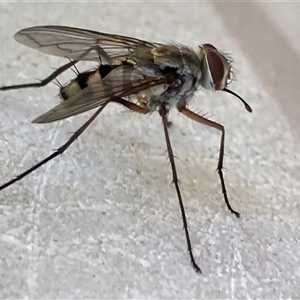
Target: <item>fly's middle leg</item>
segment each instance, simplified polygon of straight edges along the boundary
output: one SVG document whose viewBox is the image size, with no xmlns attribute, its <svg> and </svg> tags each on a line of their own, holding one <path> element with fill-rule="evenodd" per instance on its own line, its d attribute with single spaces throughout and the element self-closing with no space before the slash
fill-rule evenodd
<svg viewBox="0 0 300 300">
<path fill-rule="evenodd" d="M 197 273 L 202 273 L 201 269 L 200 268 L 196 262 L 194 258 L 190 239 L 189 234 L 187 221 L 185 211 L 181 194 L 179 186 L 179 182 L 175 163 L 175 156 L 174 156 L 169 136 L 168 129 L 169 125 L 168 124 L 168 112 L 164 106 L 160 106 L 159 112 L 162 118 L 167 148 L 169 158 L 172 171 L 173 178 L 173 182 L 175 186 L 176 191 L 179 202 L 181 212 L 186 239 L 189 253 L 191 261 L 193 267 Z"/>
<path fill-rule="evenodd" d="M 176 190 L 179 201 L 183 222 L 187 243 L 190 256 L 192 264 L 194 268 L 197 273 L 202 273 L 200 268 L 195 261 L 193 253 L 190 239 L 189 235 L 187 222 L 183 203 L 179 187 L 179 183 L 176 169 L 174 156 L 169 137 L 168 130 L 169 125 L 168 116 L 168 112 L 162 106 L 159 111 L 162 118 L 167 146 L 167 149 L 172 170 L 173 178 L 173 182 L 175 185 Z M 121 98 L 114 98 L 109 101 L 118 103 L 128 108 L 133 111 L 143 114 L 149 113 L 149 111 L 145 108 L 133 103 Z"/>
<path fill-rule="evenodd" d="M 0 186 L 0 191 L 6 188 L 16 182 L 22 179 L 31 173 L 47 163 L 59 155 L 64 153 L 71 145 L 87 128 L 96 118 L 102 111 L 106 106 L 108 102 L 107 103 L 100 107 L 80 128 L 73 133 L 73 134 L 66 143 L 61 146 L 54 152 L 50 155 L 27 170 L 6 183 Z"/>
</svg>

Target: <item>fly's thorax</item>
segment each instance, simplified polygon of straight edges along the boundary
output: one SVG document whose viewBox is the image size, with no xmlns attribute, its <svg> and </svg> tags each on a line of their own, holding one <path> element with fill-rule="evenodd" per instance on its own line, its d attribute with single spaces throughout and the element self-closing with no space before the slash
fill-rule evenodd
<svg viewBox="0 0 300 300">
<path fill-rule="evenodd" d="M 133 70 L 132 72 L 132 76 L 130 77 L 134 78 L 138 76 L 145 76 L 155 78 L 162 78 L 162 75 L 157 65 L 150 60 L 150 61 L 145 60 L 137 60 Z M 137 93 L 135 96 L 138 102 L 141 106 L 149 109 L 151 105 L 151 99 L 153 99 L 153 97 L 159 96 L 168 88 L 168 84 L 159 84 L 161 85 L 156 85 L 143 90 L 143 91 Z"/>
<path fill-rule="evenodd" d="M 153 55 L 153 59 L 154 63 L 158 65 L 162 69 L 165 67 L 169 67 L 176 68 L 179 70 L 184 70 L 188 73 L 193 74 L 200 71 L 201 61 L 198 56 L 194 51 L 194 50 L 186 46 L 176 43 L 168 45 L 163 45 L 159 47 L 153 48 L 151 52 Z"/>
<path fill-rule="evenodd" d="M 148 64 L 141 66 L 137 65 L 137 68 L 144 74 L 148 76 L 170 78 L 170 83 L 156 86 L 148 89 L 138 94 L 137 99 L 140 104 L 146 107 L 151 111 L 155 110 L 163 104 L 168 110 L 179 104 L 186 103 L 190 100 L 195 90 L 197 90 L 200 85 L 201 75 L 201 61 L 193 50 L 179 44 L 172 44 L 168 45 L 163 45 L 156 47 L 151 50 L 153 57 L 153 61 L 152 65 L 148 60 Z"/>
<path fill-rule="evenodd" d="M 167 90 L 169 86 L 166 84 L 160 84 L 162 85 L 157 85 L 149 88 L 140 92 L 136 95 L 136 97 L 138 101 L 141 106 L 146 107 L 151 111 L 153 111 L 153 99 L 161 98 L 159 97 Z"/>
<path fill-rule="evenodd" d="M 173 82 L 169 84 L 165 84 L 157 85 L 141 92 L 137 95 L 137 99 L 140 105 L 146 107 L 151 113 L 157 109 L 162 105 L 168 110 L 170 110 L 176 105 L 182 106 L 188 103 L 191 99 L 195 91 L 194 84 L 194 77 L 186 75 L 187 76 L 181 76 L 177 75 L 177 78 Z"/>
<path fill-rule="evenodd" d="M 166 67 L 164 66 L 168 67 L 183 68 L 183 65 L 182 56 L 179 48 L 173 45 L 163 45 L 152 49 L 151 52 L 153 56 L 153 62 L 161 68 Z"/>
<path fill-rule="evenodd" d="M 231 75 L 232 73 L 231 68 L 232 60 L 224 54 L 217 50 L 213 45 L 209 44 L 204 44 L 201 46 L 199 46 L 200 50 L 199 57 L 202 62 L 202 73 L 201 84 L 205 89 L 216 90 L 223 90 L 230 83 L 231 79 Z"/>
<path fill-rule="evenodd" d="M 158 63 L 160 68 L 163 72 L 171 68 L 176 69 L 176 73 L 183 86 L 185 81 L 192 80 L 193 84 L 192 89 L 196 90 L 200 87 L 201 83 L 202 75 L 202 59 L 196 54 L 194 50 L 190 48 L 180 44 L 174 44 L 170 45 L 166 45 L 156 48 L 152 51 L 154 56 L 154 62 Z"/>
</svg>

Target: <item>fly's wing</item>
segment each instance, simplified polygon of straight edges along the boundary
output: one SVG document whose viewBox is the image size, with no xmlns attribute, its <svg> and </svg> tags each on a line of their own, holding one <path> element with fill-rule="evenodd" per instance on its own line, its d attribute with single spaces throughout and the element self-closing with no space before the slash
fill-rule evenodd
<svg viewBox="0 0 300 300">
<path fill-rule="evenodd" d="M 24 29 L 16 33 L 14 37 L 19 43 L 40 51 L 44 53 L 63 57 L 67 57 L 70 59 L 76 60 L 99 61 L 99 56 L 109 63 L 111 63 L 111 59 L 114 59 L 128 57 L 129 52 L 133 52 L 139 47 L 153 48 L 160 44 L 158 44 L 124 36 L 108 34 L 99 32 L 76 28 L 60 26 L 38 26 Z"/>
<path fill-rule="evenodd" d="M 171 83 L 169 78 L 161 76 L 154 77 L 144 75 L 139 71 L 133 67 L 127 66 L 121 66 L 114 69 L 104 78 L 102 82 L 94 82 L 70 98 L 56 106 L 56 107 L 42 115 L 33 121 L 35 123 L 46 123 L 59 120 L 82 113 L 105 104 L 115 97 L 124 97 L 135 94 L 152 87 L 162 85 L 166 87 Z"/>
</svg>

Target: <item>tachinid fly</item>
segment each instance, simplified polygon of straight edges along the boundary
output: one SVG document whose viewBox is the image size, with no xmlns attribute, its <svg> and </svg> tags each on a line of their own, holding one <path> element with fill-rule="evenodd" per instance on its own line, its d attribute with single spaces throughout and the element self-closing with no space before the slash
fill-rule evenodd
<svg viewBox="0 0 300 300">
<path fill-rule="evenodd" d="M 195 261 L 189 236 L 188 227 L 179 185 L 173 152 L 169 138 L 167 117 L 171 108 L 176 107 L 179 112 L 199 123 L 218 129 L 221 133 L 219 159 L 217 168 L 224 198 L 227 208 L 239 218 L 239 213 L 232 208 L 228 200 L 223 175 L 224 142 L 225 130 L 223 126 L 191 111 L 187 107 L 195 92 L 200 88 L 216 91 L 224 91 L 232 94 L 242 101 L 246 109 L 251 112 L 250 106 L 239 96 L 227 88 L 232 76 L 232 60 L 218 50 L 211 44 L 202 44 L 196 52 L 188 47 L 175 43 L 163 44 L 149 42 L 129 37 L 102 33 L 76 28 L 57 26 L 42 26 L 24 29 L 15 34 L 15 39 L 22 44 L 45 53 L 67 58 L 69 61 L 39 83 L 32 83 L 0 87 L 1 91 L 15 89 L 45 86 L 63 72 L 73 67 L 80 61 L 100 61 L 99 67 L 82 73 L 78 73 L 76 78 L 61 86 L 60 91 L 61 103 L 32 122 L 37 123 L 47 123 L 63 119 L 92 109 L 97 108 L 92 117 L 77 130 L 66 143 L 49 156 L 15 178 L 0 186 L 1 190 L 20 180 L 49 161 L 65 151 L 84 131 L 108 104 L 115 102 L 120 104 L 137 113 L 146 114 L 158 111 L 162 119 L 167 148 L 175 187 L 180 206 L 188 249 L 191 261 L 196 272 L 202 272 Z"/>
</svg>

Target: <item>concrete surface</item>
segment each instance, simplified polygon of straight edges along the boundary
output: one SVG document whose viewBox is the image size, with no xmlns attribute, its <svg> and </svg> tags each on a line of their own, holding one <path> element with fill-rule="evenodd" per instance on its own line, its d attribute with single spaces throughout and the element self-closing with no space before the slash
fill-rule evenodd
<svg viewBox="0 0 300 300">
<path fill-rule="evenodd" d="M 300 298 L 300 235 L 299 231 L 300 117 L 299 82 L 300 74 L 299 3 L 188 3 L 172 2 L 116 3 L 0 3 L 0 85 L 27 82 L 47 76 L 52 70 L 66 61 L 40 53 L 14 42 L 13 34 L 23 28 L 36 25 L 67 25 L 133 36 L 152 41 L 175 41 L 195 47 L 199 44 L 209 42 L 234 56 L 237 80 L 229 87 L 246 99 L 254 111 L 250 115 L 233 96 L 201 91 L 196 96 L 192 107 L 226 126 L 225 179 L 232 206 L 242 214 L 241 220 L 234 218 L 225 208 L 216 169 L 220 135 L 199 125 L 174 112 L 170 116 L 174 124 L 170 131 L 174 152 L 178 158 L 177 164 L 195 257 L 204 272 L 201 276 L 194 273 L 188 256 L 179 208 L 168 163 L 161 121 L 158 115 L 140 116 L 127 112 L 119 106 L 109 106 L 83 136 L 60 158 L 0 193 L 0 298 L 191 298 L 213 299 L 220 298 L 245 299 Z M 58 103 L 56 86 L 51 84 L 45 88 L 0 92 L 0 175 L 1 183 L 23 171 L 61 145 L 87 119 L 91 112 L 53 124 L 35 125 L 29 122 Z M 60 82 L 75 77 L 70 71 Z"/>
</svg>

